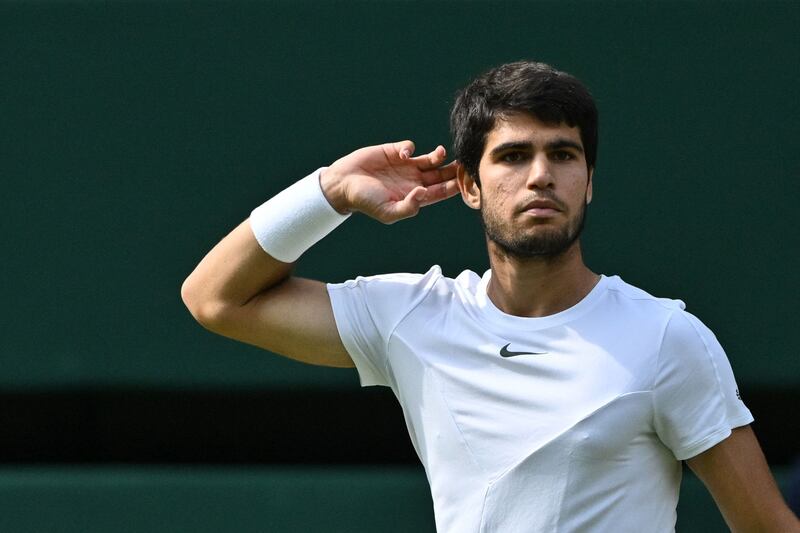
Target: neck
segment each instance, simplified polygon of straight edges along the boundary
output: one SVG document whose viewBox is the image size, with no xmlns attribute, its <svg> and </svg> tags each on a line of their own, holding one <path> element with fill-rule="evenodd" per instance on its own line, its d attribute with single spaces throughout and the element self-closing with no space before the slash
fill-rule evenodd
<svg viewBox="0 0 800 533">
<path fill-rule="evenodd" d="M 496 307 L 507 314 L 525 317 L 543 317 L 563 311 L 575 305 L 589 293 L 601 277 L 589 270 L 583 262 L 579 241 L 576 240 L 571 247 L 558 256 L 545 257 L 521 258 L 507 253 L 498 247 L 496 243 L 488 241 L 489 256 L 492 273 L 487 290 L 488 296 Z"/>
</svg>

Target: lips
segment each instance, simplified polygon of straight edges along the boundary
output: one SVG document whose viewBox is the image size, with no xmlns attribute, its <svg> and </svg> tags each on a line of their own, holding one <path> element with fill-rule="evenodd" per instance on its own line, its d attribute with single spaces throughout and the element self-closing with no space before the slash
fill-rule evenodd
<svg viewBox="0 0 800 533">
<path fill-rule="evenodd" d="M 561 211 L 559 204 L 552 200 L 546 199 L 538 199 L 527 203 L 521 211 L 532 216 L 543 217 L 553 216 Z"/>
<path fill-rule="evenodd" d="M 547 209 L 560 210 L 558 204 L 550 200 L 535 200 L 530 202 L 525 206 L 523 210 L 538 209 Z"/>
</svg>

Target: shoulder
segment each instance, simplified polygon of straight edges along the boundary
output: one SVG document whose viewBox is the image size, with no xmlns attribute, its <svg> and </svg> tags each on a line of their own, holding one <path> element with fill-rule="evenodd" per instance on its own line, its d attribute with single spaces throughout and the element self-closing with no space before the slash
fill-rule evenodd
<svg viewBox="0 0 800 533">
<path fill-rule="evenodd" d="M 662 321 L 664 328 L 662 343 L 667 342 L 673 345 L 690 343 L 696 347 L 716 343 L 713 333 L 693 314 L 686 310 L 686 304 L 680 299 L 667 298 L 654 296 L 644 290 L 627 283 L 617 276 L 612 276 L 609 283 L 609 293 L 623 305 L 630 307 L 633 312 L 637 312 L 644 316 L 656 317 Z"/>
<path fill-rule="evenodd" d="M 328 284 L 328 291 L 335 306 L 344 301 L 360 301 L 374 313 L 388 316 L 401 317 L 419 308 L 423 302 L 426 307 L 440 308 L 458 300 L 461 304 L 474 303 L 477 288 L 481 282 L 481 277 L 468 269 L 454 279 L 443 275 L 440 266 L 434 264 L 426 273 L 397 273 L 362 276 L 337 284 Z"/>
<path fill-rule="evenodd" d="M 591 316 L 604 323 L 612 322 L 615 328 L 622 328 L 626 335 L 640 338 L 649 345 L 654 354 L 658 351 L 663 333 L 673 314 L 681 312 L 686 308 L 684 302 L 678 299 L 658 297 L 642 289 L 623 281 L 619 276 L 608 276 L 603 280 L 604 286 L 603 295 L 598 301 Z"/>
<path fill-rule="evenodd" d="M 437 265 L 433 265 L 426 273 L 392 273 L 367 276 L 360 276 L 342 283 L 328 284 L 328 291 L 334 307 L 340 306 L 349 302 L 355 304 L 359 302 L 374 314 L 390 317 L 400 316 L 414 308 L 430 294 L 435 287 L 448 284 L 448 280 L 442 275 L 441 268 Z"/>
<path fill-rule="evenodd" d="M 444 297 L 453 296 L 457 284 L 455 280 L 444 277 L 438 265 L 434 265 L 426 273 L 397 273 L 362 276 L 340 283 L 327 285 L 333 311 L 338 323 L 350 328 L 347 324 L 363 324 L 385 336 L 390 334 L 402 320 L 429 302 L 435 306 L 441 306 Z"/>
<path fill-rule="evenodd" d="M 685 364 L 691 362 L 696 364 L 708 360 L 713 361 L 721 357 L 726 357 L 724 351 L 713 332 L 699 319 L 691 313 L 681 309 L 672 314 L 666 327 L 662 340 L 662 365 L 667 364 L 669 359 L 673 359 Z"/>
<path fill-rule="evenodd" d="M 608 289 L 611 296 L 632 307 L 647 308 L 653 311 L 661 311 L 666 314 L 669 315 L 676 311 L 684 310 L 686 306 L 683 300 L 663 297 L 657 297 L 642 289 L 623 281 L 619 276 L 609 276 Z"/>
<path fill-rule="evenodd" d="M 408 293 L 429 291 L 437 282 L 444 279 L 439 265 L 432 265 L 426 273 L 389 273 L 366 276 L 359 276 L 341 283 L 327 284 L 330 290 L 362 288 L 371 292 L 374 291 Z"/>
</svg>

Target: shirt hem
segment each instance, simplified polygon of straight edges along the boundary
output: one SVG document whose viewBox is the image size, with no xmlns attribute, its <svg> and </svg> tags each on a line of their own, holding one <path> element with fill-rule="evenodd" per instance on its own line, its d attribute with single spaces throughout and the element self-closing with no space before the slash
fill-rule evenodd
<svg viewBox="0 0 800 533">
<path fill-rule="evenodd" d="M 685 448 L 678 453 L 674 452 L 676 459 L 683 461 L 692 458 L 709 449 L 729 437 L 733 429 L 749 424 L 754 420 L 751 414 L 748 416 L 738 417 L 725 426 L 720 428 L 695 444 Z"/>
</svg>

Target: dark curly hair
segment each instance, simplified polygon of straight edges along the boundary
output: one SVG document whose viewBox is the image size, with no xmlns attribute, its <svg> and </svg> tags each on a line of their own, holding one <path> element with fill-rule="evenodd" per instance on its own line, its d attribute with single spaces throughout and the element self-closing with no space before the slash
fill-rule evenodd
<svg viewBox="0 0 800 533">
<path fill-rule="evenodd" d="M 579 127 L 588 169 L 594 168 L 597 154 L 598 134 L 598 113 L 593 97 L 579 80 L 544 63 L 528 61 L 520 61 L 502 65 L 485 72 L 457 93 L 450 117 L 450 126 L 453 139 L 453 154 L 480 186 L 478 168 L 488 135 L 498 119 L 511 112 L 526 112 L 547 123 L 565 123 L 571 127 Z"/>
</svg>

